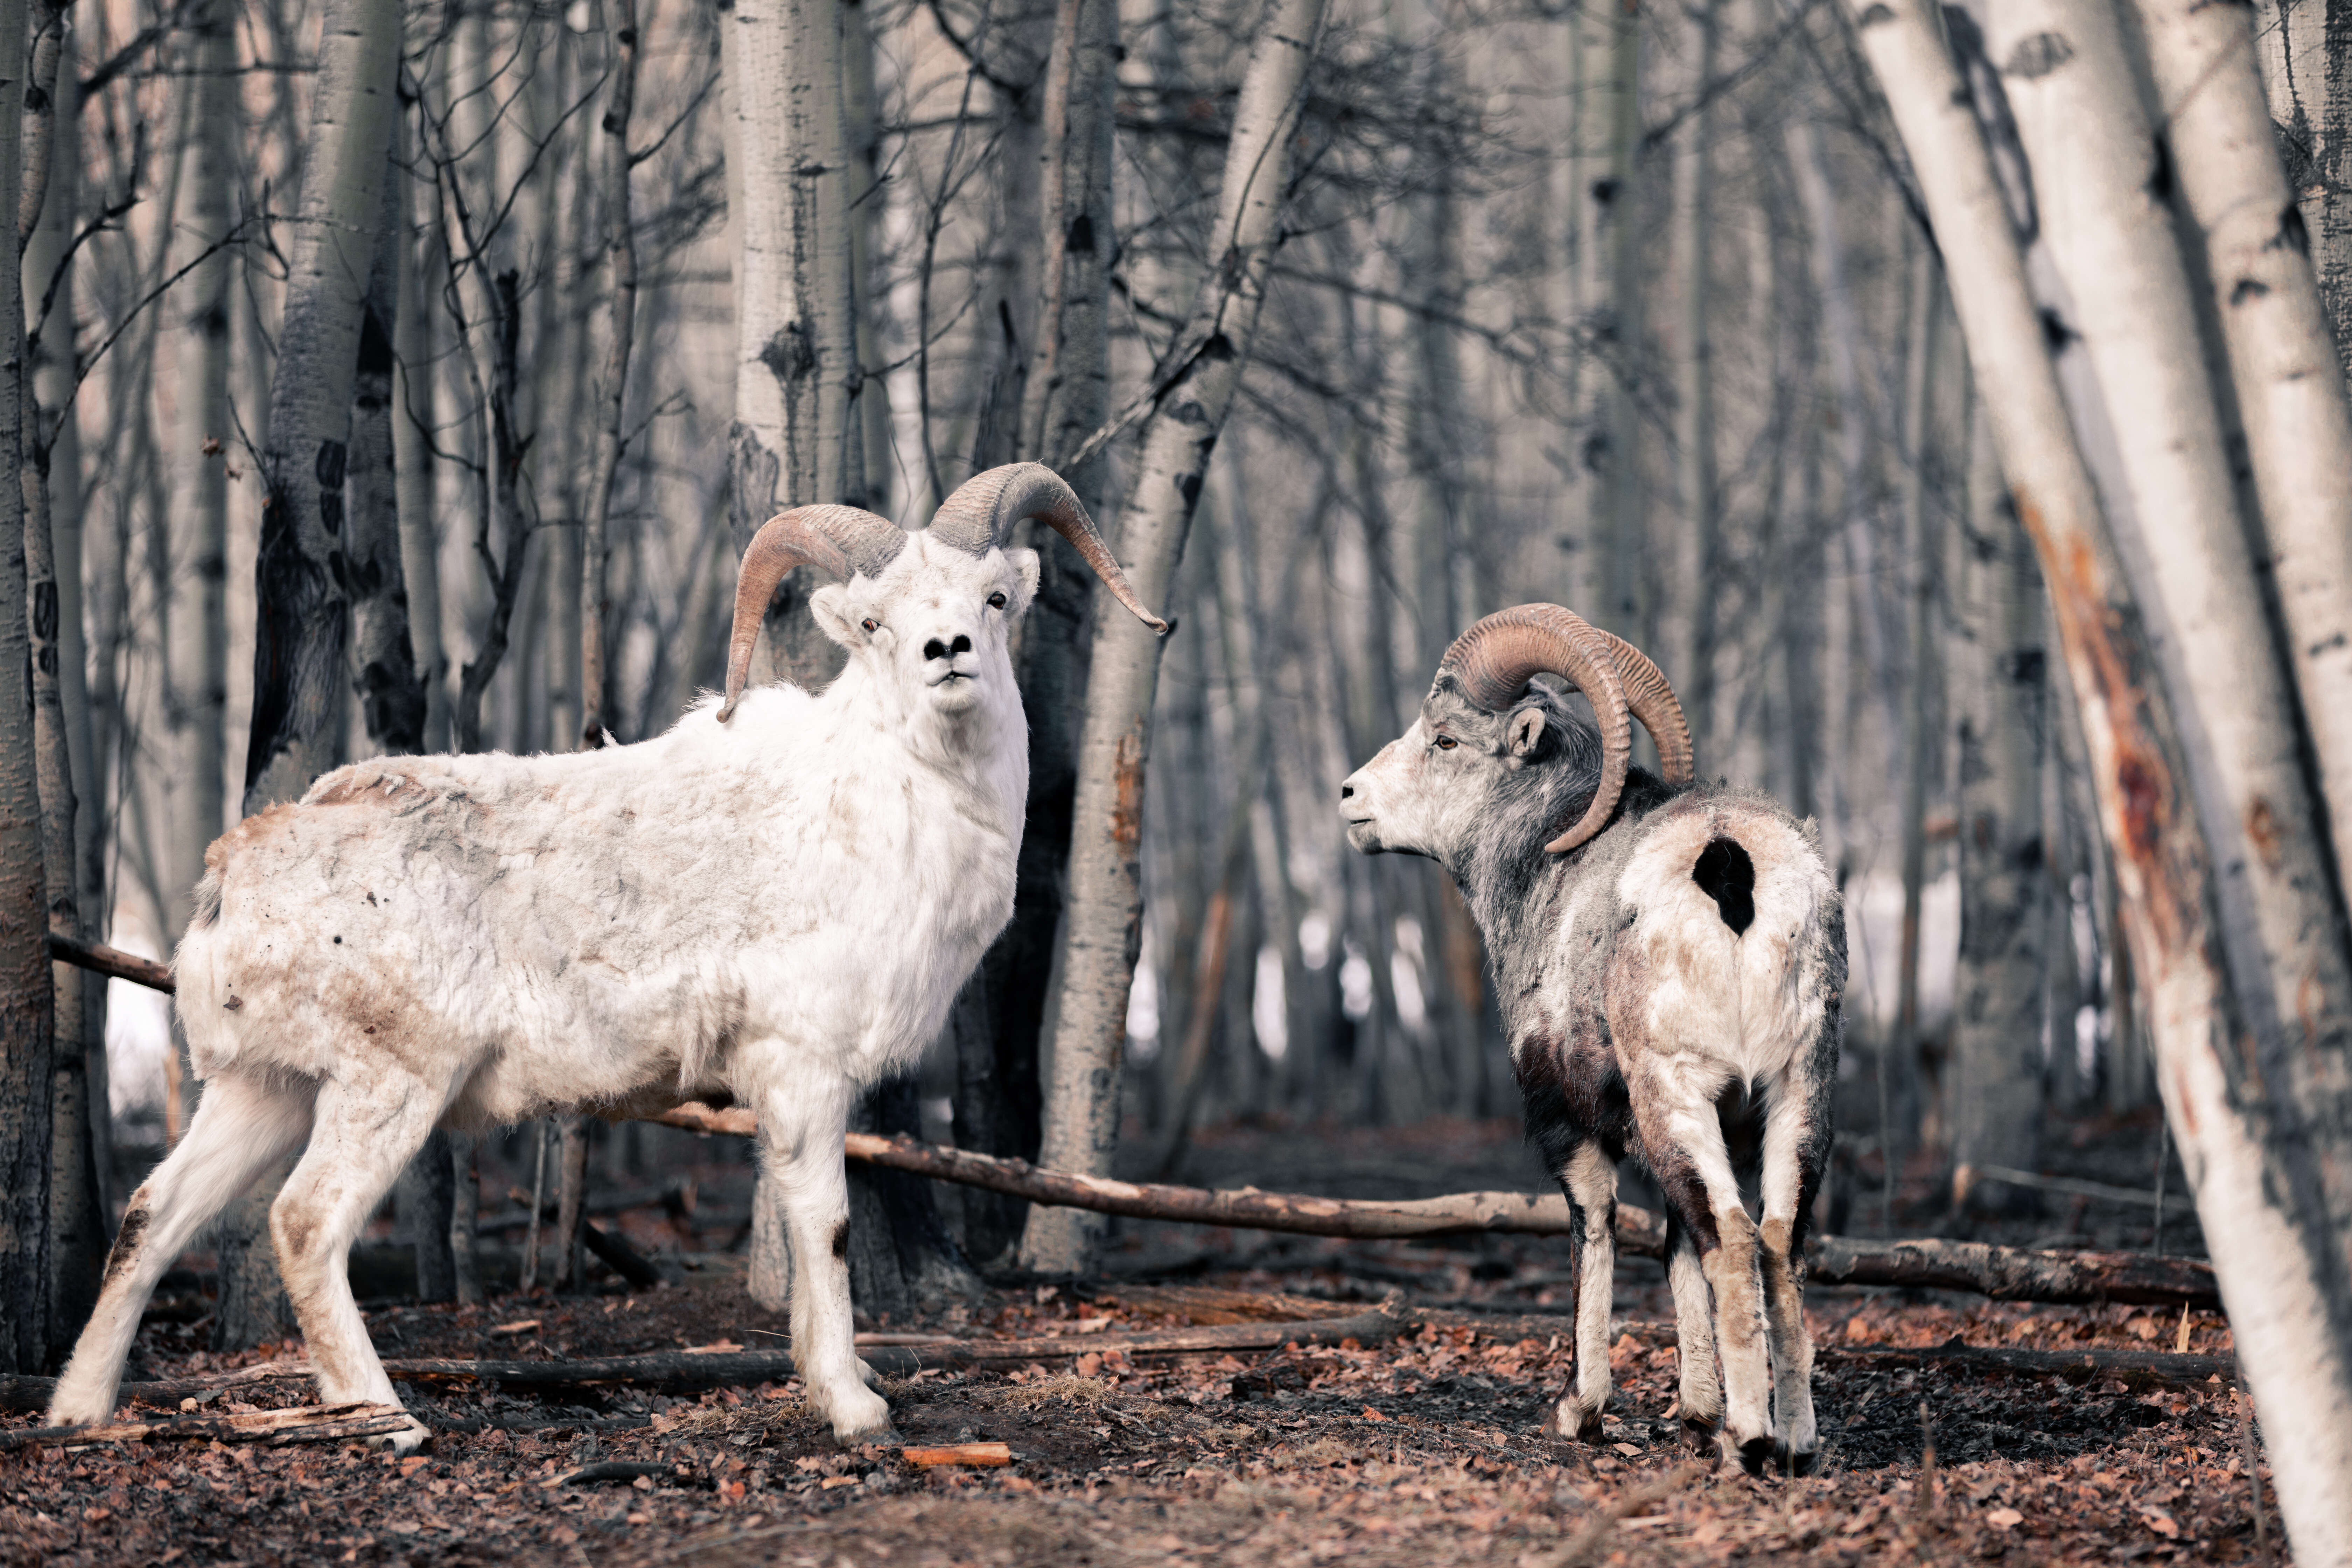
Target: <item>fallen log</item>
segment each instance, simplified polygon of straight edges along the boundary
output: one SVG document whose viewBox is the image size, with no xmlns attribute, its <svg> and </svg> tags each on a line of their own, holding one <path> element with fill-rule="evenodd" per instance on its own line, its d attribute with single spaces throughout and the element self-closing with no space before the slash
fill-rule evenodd
<svg viewBox="0 0 2352 1568">
<path fill-rule="evenodd" d="M 1950 1365 L 2006 1371 L 2032 1375 L 2057 1376 L 2077 1384 L 2105 1374 L 2142 1377 L 2185 1385 L 2208 1384 L 2217 1378 L 2226 1386 L 2237 1377 L 2235 1357 L 2121 1350 L 2045 1351 L 1970 1346 L 1953 1341 L 1935 1347 L 1911 1348 L 1864 1345 L 1820 1347 L 1816 1352 L 1817 1362 L 1884 1367 Z"/>
<path fill-rule="evenodd" d="M 183 1415 L 149 1420 L 80 1426 L 48 1426 L 0 1430 L 0 1452 L 27 1447 L 82 1446 L 144 1441 L 182 1440 L 264 1442 L 272 1446 L 358 1438 L 385 1434 L 411 1427 L 414 1418 L 395 1405 L 355 1403 L 342 1405 L 215 1415 Z"/>
<path fill-rule="evenodd" d="M 2210 1264 L 2199 1260 L 2127 1253 L 2038 1251 L 1979 1243 L 1932 1239 L 1874 1241 L 1824 1236 L 1808 1245 L 1808 1275 L 1813 1283 L 1895 1286 L 1973 1291 L 1998 1300 L 2058 1304 L 2111 1303 L 2218 1309 L 2221 1298 Z"/>
<path fill-rule="evenodd" d="M 1244 1189 L 1215 1190 L 1119 1181 L 1037 1169 L 1027 1163 L 921 1142 L 910 1137 L 850 1133 L 845 1145 L 847 1157 L 1041 1203 L 1140 1218 L 1361 1239 L 1388 1239 L 1481 1232 L 1565 1237 L 1572 1222 L 1563 1195 L 1478 1192 L 1416 1201 L 1345 1200 Z M 1808 1245 L 1809 1274 L 1814 1283 L 1966 1290 L 2001 1300 L 2059 1304 L 2117 1303 L 2219 1308 L 2218 1290 L 2210 1263 L 2137 1254 L 2050 1252 L 1937 1239 L 1872 1241 L 1824 1236 Z M 1662 1216 L 1621 1204 L 1614 1226 L 1621 1250 L 1662 1258 L 1665 1234 Z M 751 1112 L 687 1106 L 651 1120 L 697 1131 L 748 1135 L 756 1130 Z"/>
</svg>

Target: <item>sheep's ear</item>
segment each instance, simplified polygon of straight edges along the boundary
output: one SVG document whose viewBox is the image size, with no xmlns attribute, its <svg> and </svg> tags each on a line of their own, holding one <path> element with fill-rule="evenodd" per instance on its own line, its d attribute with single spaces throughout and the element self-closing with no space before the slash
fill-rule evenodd
<svg viewBox="0 0 2352 1568">
<path fill-rule="evenodd" d="M 1024 614 L 1034 599 L 1040 583 L 1041 574 L 1040 559 L 1035 550 L 1015 549 L 1004 552 L 1007 563 L 1013 566 L 1019 578 L 1020 588 L 1009 613 L 1014 619 Z"/>
<path fill-rule="evenodd" d="M 1546 714 L 1542 709 L 1531 706 L 1519 710 L 1512 715 L 1507 728 L 1507 746 L 1511 756 L 1521 761 L 1532 760 L 1541 753 L 1547 743 L 1549 730 Z"/>
<path fill-rule="evenodd" d="M 810 604 L 814 617 L 826 636 L 841 647 L 854 650 L 864 646 L 866 639 L 849 606 L 847 589 L 843 584 L 830 584 L 818 588 L 811 596 Z"/>
</svg>

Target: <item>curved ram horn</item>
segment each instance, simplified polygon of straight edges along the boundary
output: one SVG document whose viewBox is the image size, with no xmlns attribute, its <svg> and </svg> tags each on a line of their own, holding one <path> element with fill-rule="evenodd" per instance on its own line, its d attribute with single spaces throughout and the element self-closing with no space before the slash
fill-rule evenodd
<svg viewBox="0 0 2352 1568">
<path fill-rule="evenodd" d="M 1166 636 L 1168 625 L 1143 606 L 1078 499 L 1060 476 L 1040 463 L 1003 465 L 971 477 L 941 502 L 927 531 L 934 539 L 977 556 L 1000 545 L 1013 526 L 1026 518 L 1037 517 L 1069 542 L 1120 603 L 1158 635 Z"/>
<path fill-rule="evenodd" d="M 1458 637 L 1441 661 L 1440 671 L 1453 670 L 1472 704 L 1489 712 L 1504 712 L 1525 693 L 1533 674 L 1549 672 L 1567 679 L 1591 700 L 1600 728 L 1603 754 L 1600 784 L 1582 818 L 1545 847 L 1551 853 L 1566 853 L 1596 837 L 1613 813 L 1623 786 L 1631 752 L 1630 710 L 1623 680 L 1604 635 L 1566 608 L 1541 604 L 1513 607 L 1484 617 Z"/>
<path fill-rule="evenodd" d="M 877 576 L 903 549 L 908 535 L 885 518 L 861 509 L 841 505 L 812 505 L 782 512 L 762 525 L 744 552 L 740 563 L 724 697 L 717 716 L 722 723 L 731 718 L 748 679 L 751 659 L 761 621 L 783 575 L 803 563 L 845 579 L 857 573 Z"/>
<path fill-rule="evenodd" d="M 1689 784 L 1695 774 L 1694 751 L 1687 721 L 1672 686 L 1653 661 L 1617 635 L 1602 630 L 1598 634 L 1605 640 L 1619 668 L 1630 709 L 1652 737 L 1660 756 L 1662 778 L 1670 784 Z"/>
</svg>

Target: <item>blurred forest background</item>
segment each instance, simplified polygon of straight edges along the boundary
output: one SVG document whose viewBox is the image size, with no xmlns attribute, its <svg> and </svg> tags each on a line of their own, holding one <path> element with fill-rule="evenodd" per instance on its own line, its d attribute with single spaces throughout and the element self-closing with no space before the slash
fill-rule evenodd
<svg viewBox="0 0 2352 1568">
<path fill-rule="evenodd" d="M 1020 458 L 1064 466 L 1120 552 L 1139 416 L 1186 353 L 1185 326 L 1223 250 L 1210 231 L 1263 0 L 110 0 L 33 1 L 30 69 L 50 113 L 45 196 L 26 139 L 26 466 L 44 474 L 54 574 L 53 669 L 74 798 L 73 915 L 89 938 L 168 957 L 209 842 L 275 786 L 274 757 L 319 767 L 389 750 L 558 750 L 657 733 L 720 678 L 738 548 L 781 505 L 846 499 L 915 528 L 967 474 Z M 2147 1246 L 2165 1167 L 2147 1033 L 2038 568 L 2006 494 L 1932 242 L 1902 149 L 1845 17 L 1811 0 L 1688 0 L 1681 5 L 1334 0 L 1316 32 L 1262 313 L 1181 552 L 1150 731 L 1141 957 L 1127 1005 L 1120 1173 L 1203 1179 L 1212 1129 L 1348 1129 L 1517 1113 L 1475 930 L 1434 866 L 1349 853 L 1334 811 L 1338 781 L 1407 725 L 1446 643 L 1480 614 L 1529 599 L 1562 602 L 1650 652 L 1682 693 L 1703 773 L 1756 784 L 1813 818 L 1846 892 L 1853 975 L 1830 1223 L 1843 1230 L 1956 1225 L 1979 1172 L 2047 1173 L 2071 1128 L 2125 1149 L 2112 1186 L 1992 1183 L 1991 1215 L 2048 1203 L 2030 1230 Z M 1038 758 L 1019 915 L 915 1084 L 880 1094 L 868 1123 L 1034 1159 L 1045 1136 L 1092 582 L 1054 541 L 1019 658 Z M 349 470 L 316 477 L 352 531 L 335 700 L 291 752 L 255 736 L 306 722 L 268 681 L 274 570 L 262 503 L 298 374 L 350 405 Z M 88 1044 L 101 1203 L 116 1206 L 193 1103 L 160 995 L 120 981 L 60 998 L 58 1041 Z M 2340 341 L 2352 313 L 2345 42 L 2264 0 L 2264 73 Z M 327 120 L 388 115 L 383 164 L 328 171 L 373 249 L 349 392 L 318 377 L 287 301 L 302 278 L 305 158 Z M 480 1151 L 486 1215 L 511 1183 L 552 1193 L 567 1163 L 634 1190 L 688 1158 L 677 1131 L 601 1125 L 514 1132 Z M 938 1201 L 939 1224 L 975 1265 L 1012 1258 L 1021 1205 L 974 1193 Z M 767 673 L 820 682 L 833 672 L 790 587 L 769 619 Z M 370 32 L 396 39 L 396 93 L 328 103 L 352 78 L 321 59 Z M 861 1305 L 889 1305 L 920 1279 L 892 1285 L 861 1272 Z M 2172 1247 L 2197 1246 L 2173 1168 Z"/>
</svg>

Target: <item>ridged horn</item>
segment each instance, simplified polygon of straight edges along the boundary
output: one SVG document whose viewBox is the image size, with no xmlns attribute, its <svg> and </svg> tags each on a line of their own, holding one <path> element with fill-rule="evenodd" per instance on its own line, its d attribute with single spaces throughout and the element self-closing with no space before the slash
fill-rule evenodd
<svg viewBox="0 0 2352 1568">
<path fill-rule="evenodd" d="M 842 505 L 814 505 L 789 510 L 769 520 L 758 531 L 741 557 L 723 701 L 716 716 L 722 723 L 731 718 L 742 693 L 761 621 L 782 577 L 796 566 L 809 565 L 844 580 L 857 573 L 877 576 L 903 549 L 908 535 L 885 518 L 861 509 Z"/>
<path fill-rule="evenodd" d="M 1457 638 L 1441 662 L 1441 671 L 1453 670 L 1471 703 L 1488 712 L 1506 711 L 1525 693 L 1534 674 L 1551 673 L 1566 679 L 1591 700 L 1604 749 L 1600 783 L 1582 817 L 1545 847 L 1549 853 L 1565 853 L 1593 838 L 1610 820 L 1622 793 L 1631 756 L 1630 705 L 1621 670 L 1605 634 L 1561 606 L 1539 604 L 1513 607 L 1484 617 Z"/>
<path fill-rule="evenodd" d="M 1036 517 L 1067 540 L 1120 603 L 1158 635 L 1166 636 L 1168 625 L 1143 606 L 1079 500 L 1060 476 L 1040 463 L 1015 463 L 996 468 L 970 478 L 940 505 L 927 531 L 930 537 L 976 556 L 1000 545 L 1013 526 L 1026 518 Z"/>
<path fill-rule="evenodd" d="M 1687 721 L 1675 691 L 1654 663 L 1624 639 L 1602 629 L 1599 634 L 1606 641 L 1617 664 L 1631 711 L 1651 735 L 1660 757 L 1662 778 L 1670 784 L 1689 784 L 1695 774 L 1694 750 Z"/>
</svg>

